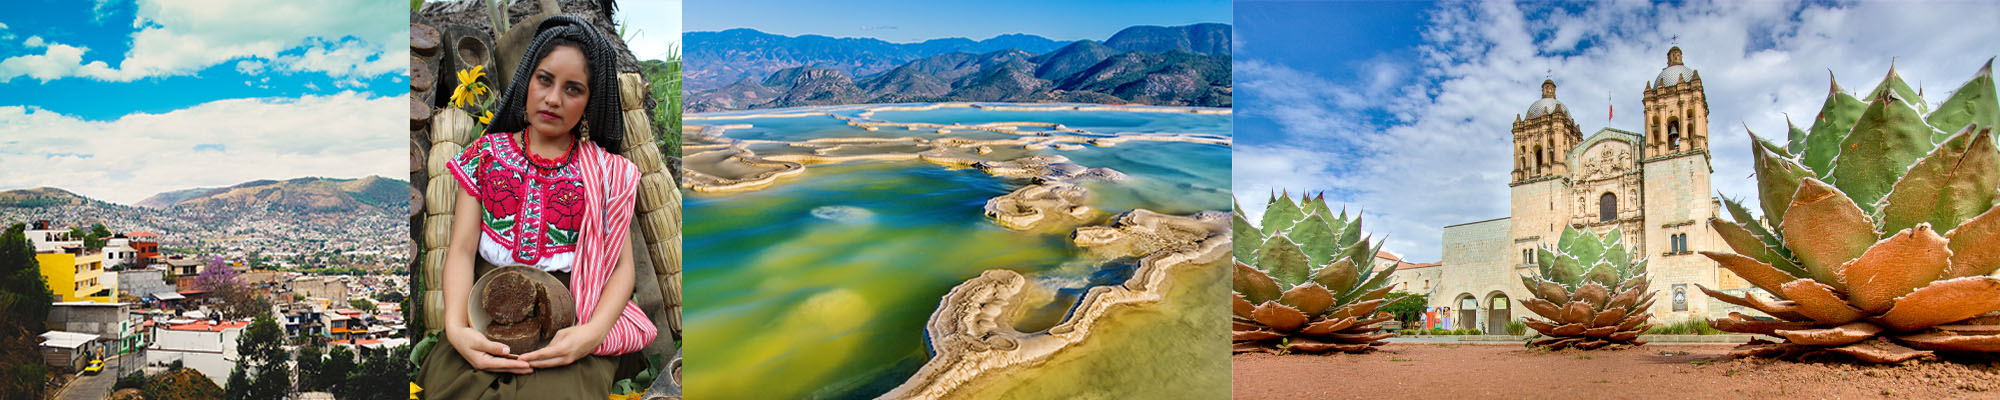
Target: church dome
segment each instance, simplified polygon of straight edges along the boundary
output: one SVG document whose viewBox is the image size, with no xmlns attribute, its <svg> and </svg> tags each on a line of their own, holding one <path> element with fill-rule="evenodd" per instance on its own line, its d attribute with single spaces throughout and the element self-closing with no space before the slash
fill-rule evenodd
<svg viewBox="0 0 2000 400">
<path fill-rule="evenodd" d="M 1542 85 L 1542 98 L 1532 103 L 1530 107 L 1526 112 L 1526 118 L 1530 119 L 1545 115 L 1554 113 L 1563 107 L 1561 102 L 1555 99 L 1555 85 L 1552 80 L 1545 80 Z"/>
<path fill-rule="evenodd" d="M 1684 82 L 1690 82 L 1694 80 L 1695 73 L 1693 69 L 1683 65 L 1681 58 L 1681 50 L 1677 46 L 1670 48 L 1668 54 L 1668 66 L 1663 69 L 1656 78 L 1654 86 L 1666 86 L 1675 85 Z"/>
<path fill-rule="evenodd" d="M 1562 103 L 1554 98 L 1543 98 L 1532 103 L 1525 116 L 1530 119 L 1541 116 L 1554 113 L 1558 108 L 1562 107 Z"/>
<path fill-rule="evenodd" d="M 1684 82 L 1692 81 L 1694 76 L 1694 70 L 1683 65 L 1672 65 L 1663 69 L 1657 77 L 1655 82 L 1655 86 L 1666 86 L 1678 84 Z"/>
</svg>

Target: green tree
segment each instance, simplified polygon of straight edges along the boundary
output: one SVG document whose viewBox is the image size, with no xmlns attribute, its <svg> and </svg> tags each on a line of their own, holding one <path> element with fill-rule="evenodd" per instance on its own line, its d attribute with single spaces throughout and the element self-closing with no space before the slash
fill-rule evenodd
<svg viewBox="0 0 2000 400">
<path fill-rule="evenodd" d="M 409 353 L 407 345 L 390 349 L 376 349 L 360 348 L 364 359 L 347 377 L 343 386 L 344 390 L 340 397 L 349 400 L 396 400 L 406 396 L 395 390 L 381 390 L 381 388 L 403 386 L 408 377 L 408 361 L 394 355 Z"/>
<path fill-rule="evenodd" d="M 1424 294 L 1415 294 L 1399 292 L 1393 292 L 1384 298 L 1394 302 L 1387 306 L 1383 307 L 1379 310 L 1393 315 L 1406 327 L 1414 326 L 1422 317 L 1425 308 L 1428 303 L 1428 296 Z M 1412 297 L 1408 299 L 1397 300 L 1405 297 Z"/>
<path fill-rule="evenodd" d="M 0 399 L 39 399 L 43 397 L 45 376 L 49 368 L 41 359 L 37 349 L 38 335 L 44 332 L 53 297 L 43 279 L 31 244 L 25 237 L 25 224 L 14 224 L 0 235 Z"/>
<path fill-rule="evenodd" d="M 288 354 L 282 347 L 282 331 L 267 311 L 259 314 L 238 341 L 238 353 L 240 358 L 237 362 L 225 391 L 228 399 L 281 399 L 291 387 Z"/>
<path fill-rule="evenodd" d="M 309 345 L 301 348 L 297 357 L 298 379 L 298 391 L 305 392 L 320 391 L 325 388 L 317 386 L 320 381 L 319 376 L 326 361 L 323 349 L 316 345 Z"/>
<path fill-rule="evenodd" d="M 346 346 L 336 346 L 330 348 L 327 359 L 316 377 L 319 381 L 315 383 L 315 387 L 326 391 L 339 393 L 348 373 L 356 368 L 355 354 Z"/>
<path fill-rule="evenodd" d="M 356 309 L 361 310 L 367 313 L 372 314 L 376 312 L 377 308 L 374 302 L 364 298 L 355 298 L 350 300 L 350 306 Z"/>
<path fill-rule="evenodd" d="M 14 296 L 17 300 L 14 306 L 5 308 L 4 312 L 13 314 L 13 321 L 20 321 L 33 336 L 46 331 L 44 324 L 54 301 L 54 297 L 41 274 L 33 246 L 25 236 L 26 225 L 17 223 L 9 227 L 0 237 L 0 296 Z"/>
</svg>

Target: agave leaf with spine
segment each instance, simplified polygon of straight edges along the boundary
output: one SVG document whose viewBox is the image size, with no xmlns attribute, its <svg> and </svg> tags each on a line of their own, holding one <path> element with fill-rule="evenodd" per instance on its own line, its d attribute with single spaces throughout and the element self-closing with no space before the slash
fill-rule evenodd
<svg viewBox="0 0 2000 400">
<path fill-rule="evenodd" d="M 2000 280 L 1991 275 L 2000 263 L 2000 153 L 1993 130 L 2000 114 L 1989 62 L 1933 111 L 1893 71 L 1863 101 L 1844 94 L 1835 83 L 1819 116 L 1803 136 L 1791 135 L 1788 148 L 1804 150 L 1798 159 L 1768 151 L 1761 139 L 1753 140 L 1763 218 L 1753 219 L 1731 200 L 1733 221 L 1710 220 L 1735 253 L 1702 252 L 1771 296 L 1768 301 L 1753 293 L 1740 296 L 1699 288 L 1715 298 L 1765 312 L 1770 318 L 1735 314 L 1711 322 L 1719 330 L 1784 337 L 1785 343 L 1745 345 L 1738 355 L 1791 357 L 1823 351 L 1846 354 L 1867 362 L 1897 362 L 1933 357 L 1936 351 L 2000 353 Z"/>
<path fill-rule="evenodd" d="M 1522 301 L 1523 306 L 1542 318 L 1529 317 L 1524 321 L 1527 326 L 1548 337 L 1530 342 L 1534 346 L 1552 349 L 1573 348 L 1586 350 L 1644 344 L 1637 336 L 1646 329 L 1650 314 L 1645 310 L 1652 304 L 1644 259 L 1633 260 L 1619 232 L 1614 230 L 1603 236 L 1566 227 L 1555 246 L 1541 246 L 1537 248 L 1538 275 L 1521 277 L 1523 284 L 1534 297 Z"/>
<path fill-rule="evenodd" d="M 1272 197 L 1258 228 L 1242 217 L 1239 205 L 1233 224 L 1234 265 L 1232 311 L 1232 340 L 1235 352 L 1367 352 L 1394 334 L 1381 331 L 1379 324 L 1394 317 L 1378 310 L 1396 300 L 1384 300 L 1390 289 L 1387 280 L 1394 267 L 1376 268 L 1374 261 L 1381 244 L 1360 236 L 1359 216 L 1350 220 L 1344 211 L 1334 216 L 1322 196 L 1305 196 L 1296 204 L 1288 194 Z"/>
</svg>

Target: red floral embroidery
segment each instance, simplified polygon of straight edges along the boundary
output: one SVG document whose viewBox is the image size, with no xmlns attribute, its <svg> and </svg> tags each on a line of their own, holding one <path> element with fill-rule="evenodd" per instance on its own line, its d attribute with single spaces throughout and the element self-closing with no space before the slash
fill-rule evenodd
<svg viewBox="0 0 2000 400">
<path fill-rule="evenodd" d="M 524 195 L 520 194 L 520 181 L 518 177 L 498 165 L 484 170 L 479 180 L 481 184 L 481 203 L 486 212 L 498 218 L 516 215 L 520 210 Z"/>
<path fill-rule="evenodd" d="M 580 185 L 568 182 L 552 185 L 549 192 L 543 194 L 547 197 L 545 201 L 546 217 L 548 221 L 553 227 L 567 231 L 574 231 L 579 229 L 581 219 L 585 211 L 586 201 Z"/>
</svg>

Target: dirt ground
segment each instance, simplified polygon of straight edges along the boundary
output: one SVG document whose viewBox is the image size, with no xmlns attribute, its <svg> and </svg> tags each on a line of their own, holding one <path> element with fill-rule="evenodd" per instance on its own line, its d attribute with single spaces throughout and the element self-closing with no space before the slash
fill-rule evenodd
<svg viewBox="0 0 2000 400">
<path fill-rule="evenodd" d="M 1795 363 L 1758 359 L 1732 359 L 1724 356 L 1734 345 L 1706 344 L 1656 344 L 1618 350 L 1546 352 L 1526 348 L 1519 344 L 1453 344 L 1391 343 L 1370 354 L 1303 355 L 1239 354 L 1233 358 L 1234 399 L 1299 399 L 1316 398 L 1391 399 L 1585 398 L 1624 399 L 1719 399 L 2000 398 L 2000 363 L 1963 364 L 1934 361 L 1893 366 L 1866 365 L 1844 362 Z"/>
</svg>

